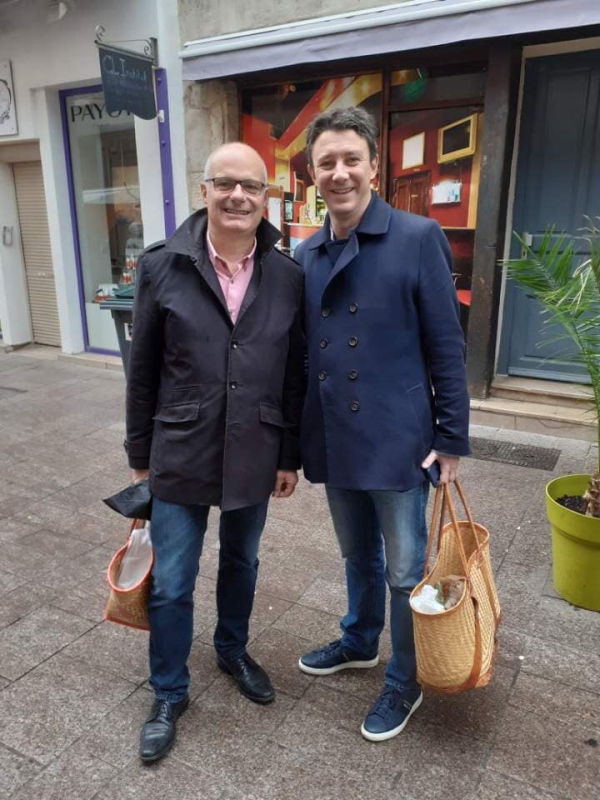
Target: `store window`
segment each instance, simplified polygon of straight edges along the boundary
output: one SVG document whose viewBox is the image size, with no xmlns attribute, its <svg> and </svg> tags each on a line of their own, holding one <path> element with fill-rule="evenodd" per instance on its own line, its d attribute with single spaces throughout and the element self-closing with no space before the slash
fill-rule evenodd
<svg viewBox="0 0 600 800">
<path fill-rule="evenodd" d="M 481 146 L 484 120 L 483 105 L 485 73 L 481 70 L 472 73 L 434 74 L 431 69 L 396 71 L 391 75 L 388 173 L 389 201 L 395 208 L 436 219 L 448 238 L 453 255 L 453 269 L 463 328 L 466 335 L 471 297 L 471 282 L 481 163 Z"/>
<path fill-rule="evenodd" d="M 118 342 L 110 312 L 101 309 L 99 302 L 113 293 L 115 289 L 135 282 L 137 259 L 143 247 L 137 156 L 134 129 L 134 117 L 128 111 L 107 113 L 102 90 L 67 92 L 63 95 L 64 111 L 70 154 L 71 186 L 76 228 L 76 248 L 79 262 L 80 292 L 85 320 L 86 345 L 88 349 L 119 352 Z"/>
<path fill-rule="evenodd" d="M 381 111 L 382 74 L 374 74 L 331 79 L 324 81 L 289 83 L 244 91 L 242 95 L 242 140 L 260 152 L 267 166 L 269 187 L 268 219 L 283 232 L 281 248 L 291 254 L 299 243 L 320 228 L 325 216 L 325 206 L 310 177 L 305 153 L 306 127 L 313 117 L 329 108 L 359 105 L 367 109 L 379 122 Z"/>
</svg>

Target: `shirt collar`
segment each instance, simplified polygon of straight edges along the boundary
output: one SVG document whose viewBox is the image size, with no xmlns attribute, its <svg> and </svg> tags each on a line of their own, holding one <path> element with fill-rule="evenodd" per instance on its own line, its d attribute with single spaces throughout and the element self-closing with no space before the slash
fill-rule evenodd
<svg viewBox="0 0 600 800">
<path fill-rule="evenodd" d="M 226 264 L 229 262 L 221 256 L 220 256 L 211 240 L 208 230 L 206 232 L 206 239 L 208 255 L 212 264 L 216 269 L 217 259 Z M 240 269 L 246 269 L 249 263 L 253 260 L 257 245 L 257 240 L 255 238 L 250 252 L 242 258 L 240 262 L 236 262 L 240 265 Z"/>
</svg>

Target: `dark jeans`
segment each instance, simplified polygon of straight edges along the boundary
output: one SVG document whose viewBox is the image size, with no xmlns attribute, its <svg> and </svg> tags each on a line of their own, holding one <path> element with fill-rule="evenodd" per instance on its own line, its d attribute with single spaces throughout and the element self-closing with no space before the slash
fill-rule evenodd
<svg viewBox="0 0 600 800">
<path fill-rule="evenodd" d="M 413 489 L 405 492 L 387 490 L 373 491 L 346 490 L 325 486 L 335 531 L 345 563 L 348 598 L 348 611 L 341 621 L 343 645 L 368 658 L 377 655 L 379 639 L 385 620 L 385 582 L 389 587 L 391 596 L 390 609 L 390 626 L 393 655 L 386 668 L 385 681 L 397 688 L 412 690 L 416 688 L 416 661 L 412 617 L 409 601 L 410 592 L 422 578 L 427 537 L 425 514 L 429 484 L 423 483 Z"/>
<path fill-rule="evenodd" d="M 158 699 L 176 702 L 182 699 L 187 692 L 190 678 L 187 664 L 192 642 L 193 618 L 193 595 L 210 507 L 172 504 L 153 497 L 151 535 L 155 557 L 152 586 L 148 607 L 150 624 L 150 683 Z M 228 658 L 245 652 L 248 637 L 248 625 L 252 609 L 259 562 L 257 557 L 260 539 L 265 523 L 268 505 L 268 501 L 258 505 L 221 513 L 219 533 L 220 540 L 219 567 L 216 592 L 218 619 L 213 642 L 218 653 Z"/>
</svg>

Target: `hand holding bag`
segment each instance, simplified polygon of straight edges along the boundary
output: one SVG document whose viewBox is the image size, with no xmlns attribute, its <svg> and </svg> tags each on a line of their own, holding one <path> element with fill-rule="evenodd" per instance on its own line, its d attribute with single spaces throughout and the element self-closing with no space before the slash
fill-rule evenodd
<svg viewBox="0 0 600 800">
<path fill-rule="evenodd" d="M 457 604 L 449 609 L 432 614 L 414 610 L 411 602 L 417 662 L 417 677 L 423 687 L 441 693 L 452 694 L 487 685 L 491 677 L 497 646 L 496 634 L 501 612 L 491 566 L 489 550 L 489 531 L 484 527 L 474 522 L 459 482 L 455 486 L 467 518 L 458 522 L 448 483 L 437 487 L 428 540 L 425 563 L 425 577 L 411 593 L 411 601 L 418 595 L 425 584 L 433 586 L 447 576 L 458 576 L 465 579 L 465 590 Z M 437 555 L 431 571 L 427 573 L 429 560 L 437 529 L 438 534 Z M 446 513 L 451 517 L 448 523 L 444 524 Z"/>
<path fill-rule="evenodd" d="M 127 543 L 117 551 L 109 563 L 107 574 L 110 591 L 104 614 L 106 620 L 143 630 L 149 630 L 147 606 L 151 583 L 151 575 L 154 557 L 150 539 L 150 523 L 138 520 L 133 521 Z"/>
</svg>

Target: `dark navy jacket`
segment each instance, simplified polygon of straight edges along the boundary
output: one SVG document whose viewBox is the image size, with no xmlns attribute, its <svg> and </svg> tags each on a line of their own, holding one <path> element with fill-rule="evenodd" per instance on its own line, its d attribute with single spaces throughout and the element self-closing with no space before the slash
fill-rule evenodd
<svg viewBox="0 0 600 800">
<path fill-rule="evenodd" d="M 133 334 L 127 384 L 127 449 L 130 467 L 150 470 L 151 493 L 166 501 L 181 504 L 220 505 L 225 512 L 267 501 L 274 487 L 277 469 L 290 470 L 300 467 L 298 431 L 305 389 L 305 347 L 301 326 L 302 304 L 302 272 L 298 265 L 274 247 L 281 234 L 264 219 L 258 227 L 254 271 L 235 325 L 231 321 L 220 285 L 206 249 L 206 210 L 191 215 L 167 242 L 149 247 L 140 258 L 133 316 Z"/>
<path fill-rule="evenodd" d="M 420 464 L 431 449 L 455 456 L 468 455 L 469 400 L 466 386 L 464 337 L 459 322 L 456 294 L 451 273 L 452 258 L 447 240 L 436 221 L 395 210 L 373 193 L 370 205 L 333 266 L 331 235 L 328 217 L 322 229 L 296 248 L 295 257 L 304 268 L 306 297 L 305 320 L 309 362 L 308 390 L 301 427 L 301 447 L 304 472 L 310 482 L 325 482 L 337 488 L 410 490 L 425 479 Z"/>
</svg>

